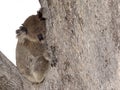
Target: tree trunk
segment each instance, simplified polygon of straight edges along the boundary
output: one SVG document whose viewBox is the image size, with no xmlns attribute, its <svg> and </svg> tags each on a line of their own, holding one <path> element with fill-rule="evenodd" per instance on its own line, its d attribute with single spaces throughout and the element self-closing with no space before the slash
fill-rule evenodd
<svg viewBox="0 0 120 90">
<path fill-rule="evenodd" d="M 46 11 L 43 12 L 44 17 L 47 17 L 46 23 L 47 31 L 46 39 L 48 47 L 48 48 L 52 53 L 52 60 L 56 60 L 58 61 L 56 66 L 55 67 L 51 67 L 50 70 L 43 83 L 41 83 L 38 87 L 40 88 L 37 90 L 120 90 L 120 65 L 119 67 L 120 59 L 119 61 L 120 55 L 120 20 L 120 0 L 39 0 L 41 4 L 41 6 L 46 8 Z M 12 86 L 10 85 L 5 87 L 10 87 L 11 89 L 3 89 L 4 90 L 33 90 L 33 86 L 29 83 L 20 75 L 15 66 L 5 59 L 5 62 L 9 62 L 4 65 L 3 66 L 8 68 L 10 69 L 2 69 L 0 64 L 0 72 L 2 71 L 2 73 L 0 73 L 0 82 L 1 80 L 1 75 L 4 74 L 2 77 L 3 77 L 9 81 L 12 82 Z M 14 78 L 15 80 L 14 84 L 12 78 L 8 79 L 6 76 L 10 74 L 8 73 L 4 73 L 5 70 L 7 72 L 11 70 L 11 73 L 10 75 L 18 75 Z M 0 87 L 5 86 L 0 83 Z M 0 60 L 4 61 L 4 58 L 0 59 Z M 11 88 L 14 87 L 16 88 L 14 89 Z M 11 69 L 10 68 L 11 66 L 13 68 Z M 19 89 L 18 88 L 19 85 Z"/>
</svg>

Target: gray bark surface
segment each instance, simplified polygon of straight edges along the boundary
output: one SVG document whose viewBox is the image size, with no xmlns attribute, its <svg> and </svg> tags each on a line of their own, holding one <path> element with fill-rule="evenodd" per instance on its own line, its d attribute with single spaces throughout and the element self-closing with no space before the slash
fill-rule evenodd
<svg viewBox="0 0 120 90">
<path fill-rule="evenodd" d="M 3 55 L 1 51 L 0 52 L 0 90 L 34 90 L 34 86 L 32 86 L 30 82 L 29 82 L 21 76 L 21 75 L 15 65 L 11 62 Z"/>
<path fill-rule="evenodd" d="M 49 12 L 48 13 L 44 15 L 48 17 L 47 22 L 47 42 L 49 47 L 52 47 L 51 46 L 55 48 L 54 54 L 58 61 L 56 68 L 52 68 L 51 71 L 53 75 L 48 75 L 49 79 L 44 83 L 46 84 L 43 90 L 120 90 L 120 75 L 119 71 L 120 67 L 119 64 L 120 60 L 120 0 L 38 0 L 41 2 L 41 6 L 47 8 Z"/>
<path fill-rule="evenodd" d="M 0 90 L 23 90 L 23 86 L 22 79 L 18 71 L 14 65 L 0 52 Z"/>
<path fill-rule="evenodd" d="M 43 83 L 42 83 L 38 86 L 38 90 L 120 90 L 120 0 L 39 0 L 41 4 L 41 6 L 46 8 L 46 11 L 43 12 L 43 16 L 47 18 L 46 23 L 47 30 L 46 41 L 48 46 L 48 50 L 52 53 L 52 60 L 57 60 L 57 64 L 55 67 L 51 67 L 50 70 Z M 2 89 L 5 90 L 33 90 L 33 86 L 28 82 L 24 80 L 22 76 L 19 73 L 14 65 L 10 62 L 0 53 L 0 88 L 4 87 L 4 84 L 1 82 L 5 82 L 6 87 L 8 87 L 11 89 Z M 5 80 L 9 81 L 9 85 L 6 84 Z M 13 76 L 14 74 L 14 78 L 11 78 L 11 74 Z"/>
</svg>

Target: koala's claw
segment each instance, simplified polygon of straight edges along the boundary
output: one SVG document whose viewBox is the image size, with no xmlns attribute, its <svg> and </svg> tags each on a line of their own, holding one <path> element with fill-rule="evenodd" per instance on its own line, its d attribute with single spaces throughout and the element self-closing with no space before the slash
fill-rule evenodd
<svg viewBox="0 0 120 90">
<path fill-rule="evenodd" d="M 52 59 L 51 66 L 54 67 L 55 67 L 58 61 L 57 60 L 57 59 L 53 60 Z"/>
</svg>

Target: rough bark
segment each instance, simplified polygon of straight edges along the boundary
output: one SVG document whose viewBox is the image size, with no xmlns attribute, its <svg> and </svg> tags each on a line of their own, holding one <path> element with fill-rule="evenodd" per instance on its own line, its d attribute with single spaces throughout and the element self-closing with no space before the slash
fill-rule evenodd
<svg viewBox="0 0 120 90">
<path fill-rule="evenodd" d="M 34 86 L 32 86 L 30 82 L 29 82 L 21 76 L 19 72 L 14 64 L 11 63 L 13 62 L 10 62 L 0 51 L 0 90 L 34 90 Z"/>
<path fill-rule="evenodd" d="M 44 82 L 39 85 L 39 90 L 120 90 L 120 65 L 119 67 L 120 59 L 119 61 L 120 55 L 120 20 L 120 0 L 39 0 L 41 4 L 41 6 L 46 8 L 46 12 L 44 12 L 44 17 L 47 17 L 46 23 L 47 31 L 46 39 L 48 47 L 48 48 L 52 53 L 52 59 L 58 61 L 56 67 L 51 67 L 51 68 Z M 33 90 L 31 85 L 23 79 L 23 78 L 19 73 L 14 65 L 10 62 L 0 53 L 1 56 L 0 61 L 0 88 L 4 87 L 3 82 L 2 84 L 1 81 L 4 82 L 7 87 L 11 87 L 10 88 L 5 90 Z M 6 80 L 10 82 L 12 84 L 7 85 Z M 10 78 L 11 75 L 18 75 L 13 77 L 15 78 Z M 15 87 L 14 89 L 12 88 Z"/>
<path fill-rule="evenodd" d="M 55 68 L 51 68 L 51 72 L 49 74 L 44 86 L 45 87 L 40 90 L 119 90 L 120 88 L 120 77 L 119 68 L 120 68 L 119 64 L 120 60 L 119 61 L 120 55 L 120 22 L 119 23 L 120 17 L 120 0 L 38 0 L 41 2 L 41 6 L 47 8 L 48 10 L 47 15 L 47 40 L 48 46 L 49 48 L 54 47 L 54 56 L 58 61 L 57 65 Z"/>
<path fill-rule="evenodd" d="M 22 90 L 23 89 L 23 85 L 21 77 L 19 73 L 13 64 L 0 52 L 0 90 Z"/>
</svg>

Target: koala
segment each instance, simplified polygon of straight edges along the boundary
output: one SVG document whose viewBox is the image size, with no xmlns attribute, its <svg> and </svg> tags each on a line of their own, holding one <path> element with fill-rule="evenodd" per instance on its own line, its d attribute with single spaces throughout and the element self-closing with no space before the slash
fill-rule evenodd
<svg viewBox="0 0 120 90">
<path fill-rule="evenodd" d="M 40 83 L 44 80 L 47 73 L 49 69 L 50 64 L 48 60 L 44 57 L 44 53 L 46 49 L 45 40 L 44 41 L 46 32 L 45 18 L 42 17 L 42 13 L 40 12 L 39 11 L 37 15 L 35 15 L 29 16 L 20 27 L 16 32 L 18 40 L 16 48 L 16 64 L 21 74 L 28 80 L 33 83 Z"/>
</svg>

